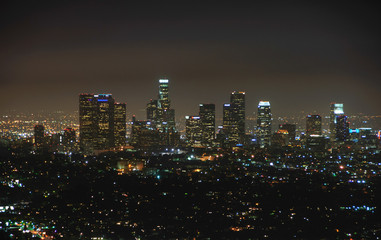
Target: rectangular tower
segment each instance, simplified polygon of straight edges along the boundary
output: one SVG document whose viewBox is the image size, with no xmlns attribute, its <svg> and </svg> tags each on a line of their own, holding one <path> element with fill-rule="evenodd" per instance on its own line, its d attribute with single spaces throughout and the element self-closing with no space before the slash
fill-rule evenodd
<svg viewBox="0 0 381 240">
<path fill-rule="evenodd" d="M 347 141 L 349 137 L 349 123 L 347 120 L 347 116 L 345 115 L 340 115 L 336 117 L 336 127 L 335 131 L 336 137 L 335 136 L 336 141 L 341 142 Z"/>
<path fill-rule="evenodd" d="M 202 136 L 201 125 L 201 120 L 199 116 L 186 116 L 186 133 L 187 145 L 193 147 L 200 147 L 201 145 Z"/>
<path fill-rule="evenodd" d="M 336 139 L 336 120 L 337 116 L 341 116 L 344 115 L 343 104 L 344 103 L 331 103 L 330 106 L 330 125 L 329 123 L 330 137 L 331 141 L 335 141 Z"/>
<path fill-rule="evenodd" d="M 118 143 L 121 143 L 121 136 L 124 130 L 122 125 L 123 111 L 125 116 L 125 106 L 116 104 L 111 94 L 81 94 L 79 97 L 79 109 L 80 131 L 80 149 L 86 153 L 92 153 L 96 150 L 108 149 L 115 146 L 115 138 L 118 137 Z M 115 132 L 115 125 L 117 125 L 117 129 Z M 116 120 L 115 119 L 115 114 L 117 114 Z M 115 105 L 117 109 L 115 110 Z"/>
<path fill-rule="evenodd" d="M 124 103 L 115 103 L 114 108 L 114 134 L 115 146 L 125 146 L 126 144 L 126 104 Z"/>
<path fill-rule="evenodd" d="M 306 132 L 307 136 L 316 135 L 322 135 L 322 120 L 320 115 L 307 115 L 306 120 Z"/>
<path fill-rule="evenodd" d="M 79 99 L 79 113 L 80 135 L 80 147 L 82 151 L 88 152 L 92 152 L 95 148 L 95 144 L 98 130 L 97 127 L 98 115 L 97 117 L 98 105 L 97 100 L 93 94 L 80 94 Z"/>
<path fill-rule="evenodd" d="M 97 126 L 97 135 L 96 140 L 95 149 L 106 149 L 114 146 L 114 104 L 115 102 L 111 94 L 101 94 L 97 95 L 94 95 L 97 103 Z"/>
<path fill-rule="evenodd" d="M 234 91 L 233 93 L 232 91 L 230 98 L 230 102 L 232 110 L 233 126 L 234 130 L 233 131 L 233 142 L 240 143 L 244 143 L 245 135 L 245 92 L 240 92 Z"/>
<path fill-rule="evenodd" d="M 269 101 L 260 101 L 258 106 L 257 127 L 257 139 L 260 147 L 262 148 L 270 146 L 272 118 L 271 110 Z"/>
<path fill-rule="evenodd" d="M 200 104 L 199 107 L 199 115 L 201 120 L 201 124 L 202 138 L 201 142 L 203 146 L 212 146 L 215 138 L 215 104 Z"/>
</svg>

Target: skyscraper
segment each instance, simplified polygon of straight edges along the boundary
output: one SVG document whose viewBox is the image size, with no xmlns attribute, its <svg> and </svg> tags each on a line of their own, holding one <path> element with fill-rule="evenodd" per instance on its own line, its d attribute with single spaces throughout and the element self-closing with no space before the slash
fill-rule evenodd
<svg viewBox="0 0 381 240">
<path fill-rule="evenodd" d="M 98 110 L 97 117 L 98 115 L 97 128 L 97 133 L 95 149 L 106 149 L 114 146 L 114 104 L 115 102 L 111 94 L 100 94 L 95 96 L 98 107 L 97 110 Z"/>
<path fill-rule="evenodd" d="M 345 115 L 340 115 L 336 117 L 336 127 L 335 131 L 336 135 L 336 141 L 341 142 L 348 140 L 349 136 L 349 124 L 347 120 L 347 116 Z"/>
<path fill-rule="evenodd" d="M 156 129 L 152 128 L 152 122 L 150 121 L 137 121 L 134 115 L 132 118 L 131 128 L 131 132 L 130 145 L 142 149 L 150 149 L 157 148 L 161 146 L 161 142 L 159 138 L 159 134 L 161 134 Z"/>
<path fill-rule="evenodd" d="M 170 107 L 169 90 L 169 80 L 167 79 L 159 79 L 159 108 L 163 109 L 164 110 L 168 110 Z"/>
<path fill-rule="evenodd" d="M 114 136 L 115 146 L 122 146 L 126 145 L 126 104 L 124 103 L 115 103 L 114 108 Z"/>
<path fill-rule="evenodd" d="M 80 94 L 79 99 L 79 112 L 80 134 L 80 149 L 86 152 L 91 152 L 95 149 L 95 145 L 97 134 L 97 118 L 98 120 L 97 113 L 98 107 L 97 100 L 93 94 Z"/>
<path fill-rule="evenodd" d="M 243 143 L 245 138 L 245 92 L 240 92 L 234 91 L 233 93 L 232 91 L 230 98 L 230 102 L 232 110 L 233 128 L 234 128 L 233 133 L 233 141 L 239 143 Z"/>
<path fill-rule="evenodd" d="M 167 79 L 159 79 L 159 93 L 158 97 L 156 115 L 157 115 L 155 123 L 160 131 L 163 132 L 173 132 L 175 129 L 175 110 L 170 108 L 169 89 L 169 80 Z M 154 102 L 151 101 L 150 107 L 154 110 Z"/>
<path fill-rule="evenodd" d="M 199 116 L 186 116 L 186 134 L 187 146 L 195 147 L 199 147 L 201 146 L 202 136 L 202 131 L 201 120 Z"/>
<path fill-rule="evenodd" d="M 235 91 L 231 93 L 230 99 L 230 103 L 223 104 L 223 128 L 221 132 L 226 136 L 222 138 L 226 140 L 231 147 L 235 146 L 238 144 L 243 144 L 245 139 L 245 92 L 239 92 Z"/>
<path fill-rule="evenodd" d="M 125 117 L 125 106 L 122 104 L 116 104 L 116 113 L 115 110 L 115 102 L 111 94 L 80 94 L 79 99 L 79 109 L 80 131 L 80 146 L 83 151 L 87 153 L 91 153 L 95 150 L 107 149 L 115 146 L 115 135 L 117 132 L 117 136 L 119 143 L 123 134 L 123 113 Z M 117 123 L 115 121 L 115 112 L 117 115 Z M 115 133 L 115 124 L 118 125 Z"/>
<path fill-rule="evenodd" d="M 153 123 L 155 123 L 157 121 L 158 113 L 158 100 L 152 100 L 152 98 L 148 104 L 147 104 L 146 108 L 147 116 L 147 120 Z"/>
<path fill-rule="evenodd" d="M 320 115 L 307 115 L 306 120 L 306 132 L 307 136 L 316 135 L 322 135 L 322 120 Z"/>
<path fill-rule="evenodd" d="M 232 145 L 234 142 L 234 137 L 232 136 L 238 136 L 237 132 L 234 132 L 235 128 L 234 126 L 233 109 L 230 103 L 227 103 L 223 105 L 223 127 L 221 133 L 225 136 L 220 138 L 224 140 L 224 145 L 227 144 L 228 144 Z"/>
<path fill-rule="evenodd" d="M 266 147 L 270 145 L 271 134 L 272 116 L 270 106 L 270 102 L 268 101 L 260 101 L 258 107 L 257 128 L 257 133 L 259 146 L 262 148 Z"/>
<path fill-rule="evenodd" d="M 200 104 L 199 107 L 199 114 L 201 122 L 202 139 L 201 142 L 203 146 L 212 146 L 213 142 L 215 138 L 215 104 Z"/>
<path fill-rule="evenodd" d="M 336 122 L 337 116 L 341 116 L 344 115 L 343 104 L 344 103 L 331 103 L 330 106 L 330 125 L 329 123 L 330 137 L 331 141 L 335 141 L 336 139 Z"/>
</svg>

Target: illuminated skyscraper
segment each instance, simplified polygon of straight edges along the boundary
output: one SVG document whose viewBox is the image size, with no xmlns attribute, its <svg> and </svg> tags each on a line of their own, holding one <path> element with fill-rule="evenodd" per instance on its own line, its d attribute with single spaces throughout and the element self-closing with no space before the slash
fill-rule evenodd
<svg viewBox="0 0 381 240">
<path fill-rule="evenodd" d="M 233 142 L 242 143 L 244 142 L 245 136 L 245 92 L 239 92 L 235 91 L 231 93 L 231 95 L 230 102 L 232 111 L 233 127 L 234 128 L 233 133 Z"/>
<path fill-rule="evenodd" d="M 223 135 L 225 136 L 220 138 L 223 139 L 224 139 L 225 144 L 234 144 L 233 141 L 233 136 L 238 136 L 237 132 L 234 132 L 235 129 L 234 126 L 233 109 L 230 103 L 227 103 L 223 105 L 223 127 L 221 133 L 225 134 Z"/>
<path fill-rule="evenodd" d="M 231 93 L 230 99 L 230 103 L 224 104 L 223 107 L 223 129 L 219 132 L 224 134 L 226 136 L 219 139 L 225 139 L 229 146 L 235 146 L 238 144 L 243 144 L 245 137 L 245 92 L 237 92 L 235 91 Z"/>
<path fill-rule="evenodd" d="M 136 116 L 133 116 L 131 126 L 131 132 L 130 145 L 142 149 L 149 149 L 156 148 L 161 146 L 160 141 L 159 134 L 161 134 L 157 130 L 152 128 L 152 122 L 150 121 L 137 121 L 135 117 Z"/>
<path fill-rule="evenodd" d="M 186 116 L 186 133 L 187 145 L 193 147 L 199 147 L 201 146 L 202 136 L 202 129 L 201 120 L 199 116 Z"/>
<path fill-rule="evenodd" d="M 152 98 L 148 104 L 147 104 L 146 108 L 147 116 L 147 120 L 153 123 L 157 121 L 158 115 L 158 100 L 152 100 Z"/>
<path fill-rule="evenodd" d="M 175 130 L 175 110 L 170 108 L 169 89 L 169 80 L 167 79 L 159 79 L 159 98 L 157 102 L 157 110 L 156 112 L 157 116 L 157 120 L 156 122 L 157 126 L 161 132 L 170 132 Z"/>
<path fill-rule="evenodd" d="M 212 146 L 213 142 L 215 138 L 215 104 L 200 104 L 199 114 L 201 122 L 202 139 L 201 142 L 203 146 Z"/>
<path fill-rule="evenodd" d="M 329 127 L 330 131 L 330 137 L 331 141 L 335 141 L 336 139 L 336 122 L 337 116 L 341 116 L 344 115 L 343 104 L 344 103 L 331 103 L 330 106 L 330 123 Z"/>
<path fill-rule="evenodd" d="M 177 145 L 179 142 L 179 135 L 176 131 L 175 126 L 175 110 L 170 108 L 169 87 L 169 79 L 159 79 L 159 89 L 158 100 L 150 100 L 146 107 L 147 119 L 150 123 L 149 129 L 158 131 L 160 138 L 156 144 L 158 146 L 164 146 L 168 147 Z"/>
<path fill-rule="evenodd" d="M 266 147 L 270 145 L 271 134 L 272 116 L 270 106 L 270 102 L 268 101 L 260 101 L 258 107 L 257 128 L 257 133 L 259 146 L 262 148 Z"/>
<path fill-rule="evenodd" d="M 163 109 L 164 110 L 168 110 L 170 107 L 169 90 L 169 80 L 167 79 L 159 79 L 159 99 L 158 104 L 159 102 L 159 108 Z"/>
<path fill-rule="evenodd" d="M 316 135 L 322 135 L 322 120 L 320 115 L 307 115 L 306 122 L 306 132 L 307 136 Z"/>
<path fill-rule="evenodd" d="M 93 94 L 81 94 L 79 97 L 79 112 L 80 134 L 80 149 L 86 152 L 91 153 L 95 148 L 97 133 L 97 118 L 98 120 L 97 113 L 98 107 L 97 100 Z"/>
<path fill-rule="evenodd" d="M 106 149 L 114 146 L 114 104 L 115 102 L 111 94 L 100 94 L 95 96 L 97 104 L 97 111 L 98 109 L 97 118 L 97 129 L 95 145 L 95 149 Z"/>
<path fill-rule="evenodd" d="M 87 153 L 91 153 L 95 150 L 107 149 L 115 146 L 115 138 L 117 134 L 118 144 L 121 144 L 121 138 L 124 133 L 123 124 L 123 113 L 125 117 L 125 104 L 116 104 L 116 112 L 115 111 L 115 102 L 111 94 L 81 94 L 79 97 L 79 109 L 80 131 L 80 149 Z M 118 116 L 115 122 L 115 112 Z M 115 129 L 115 124 L 117 124 L 117 129 Z"/>
<path fill-rule="evenodd" d="M 114 136 L 115 146 L 125 146 L 126 144 L 126 104 L 124 103 L 115 103 L 114 108 Z"/>
<path fill-rule="evenodd" d="M 347 116 L 345 115 L 340 115 L 336 117 L 336 124 L 335 122 L 336 127 L 335 131 L 336 135 L 336 141 L 343 142 L 349 139 L 349 124 L 347 120 Z"/>
</svg>

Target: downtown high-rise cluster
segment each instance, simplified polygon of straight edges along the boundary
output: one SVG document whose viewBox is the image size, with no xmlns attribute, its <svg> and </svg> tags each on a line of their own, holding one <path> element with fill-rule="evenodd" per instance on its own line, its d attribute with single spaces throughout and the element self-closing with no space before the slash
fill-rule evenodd
<svg viewBox="0 0 381 240">
<path fill-rule="evenodd" d="M 331 103 L 330 108 L 330 119 L 328 135 L 322 132 L 322 117 L 318 115 L 306 115 L 306 131 L 297 137 L 295 124 L 286 122 L 280 125 L 277 131 L 273 132 L 271 106 L 269 101 L 260 101 L 257 110 L 257 123 L 250 136 L 246 130 L 246 105 L 245 92 L 239 91 L 233 91 L 230 95 L 230 102 L 223 104 L 222 125 L 216 128 L 216 106 L 212 103 L 200 103 L 198 115 L 185 116 L 185 133 L 182 137 L 176 127 L 175 111 L 171 106 L 169 79 L 159 79 L 159 90 L 157 99 L 151 99 L 146 106 L 146 120 L 137 120 L 134 115 L 130 123 L 131 131 L 129 138 L 126 137 L 126 104 L 116 103 L 111 94 L 83 94 L 79 95 L 80 135 L 80 149 L 85 152 L 90 152 L 128 145 L 135 148 L 146 149 L 186 147 L 200 148 L 217 147 L 226 148 L 252 146 L 260 148 L 292 146 L 303 146 L 314 150 L 325 149 L 329 143 L 338 143 L 347 141 L 350 137 L 350 133 L 366 129 L 350 130 L 348 121 L 342 103 Z"/>
</svg>

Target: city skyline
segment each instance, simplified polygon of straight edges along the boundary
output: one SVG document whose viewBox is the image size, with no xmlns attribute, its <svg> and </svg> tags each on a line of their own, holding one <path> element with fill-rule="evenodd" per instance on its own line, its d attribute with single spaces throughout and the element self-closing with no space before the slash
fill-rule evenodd
<svg viewBox="0 0 381 240">
<path fill-rule="evenodd" d="M 0 239 L 95 239 L 99 240 L 146 239 L 380 239 L 381 232 L 381 32 L 377 23 L 381 20 L 379 5 L 368 3 L 289 1 L 213 2 L 181 1 L 7 1 L 0 7 L 0 147 Z"/>
<path fill-rule="evenodd" d="M 171 80 L 171 103 L 177 117 L 198 114 L 198 103 L 215 103 L 217 117 L 222 115 L 221 105 L 229 100 L 227 96 L 233 91 L 245 91 L 247 114 L 255 112 L 257 103 L 264 99 L 271 101 L 273 112 L 281 115 L 301 112 L 326 114 L 329 102 L 344 102 L 348 113 L 380 114 L 379 105 L 381 97 L 377 90 L 381 88 L 380 73 L 380 33 L 374 30 L 380 17 L 372 5 L 348 6 L 300 3 L 291 6 L 284 3 L 275 5 L 265 4 L 231 5 L 226 3 L 197 5 L 166 4 L 130 5 L 120 2 L 108 3 L 94 2 L 92 3 L 37 3 L 21 5 L 10 3 L 2 9 L 5 21 L 1 24 L 4 34 L 0 60 L 1 66 L 0 71 L 2 91 L 0 108 L 2 112 L 11 109 L 22 111 L 56 110 L 56 105 L 65 111 L 78 111 L 76 101 L 78 93 L 92 92 L 97 93 L 112 93 L 114 97 L 127 104 L 127 112 L 136 114 L 139 119 L 144 119 L 146 102 L 156 95 L 156 88 L 146 88 L 163 76 Z"/>
</svg>

